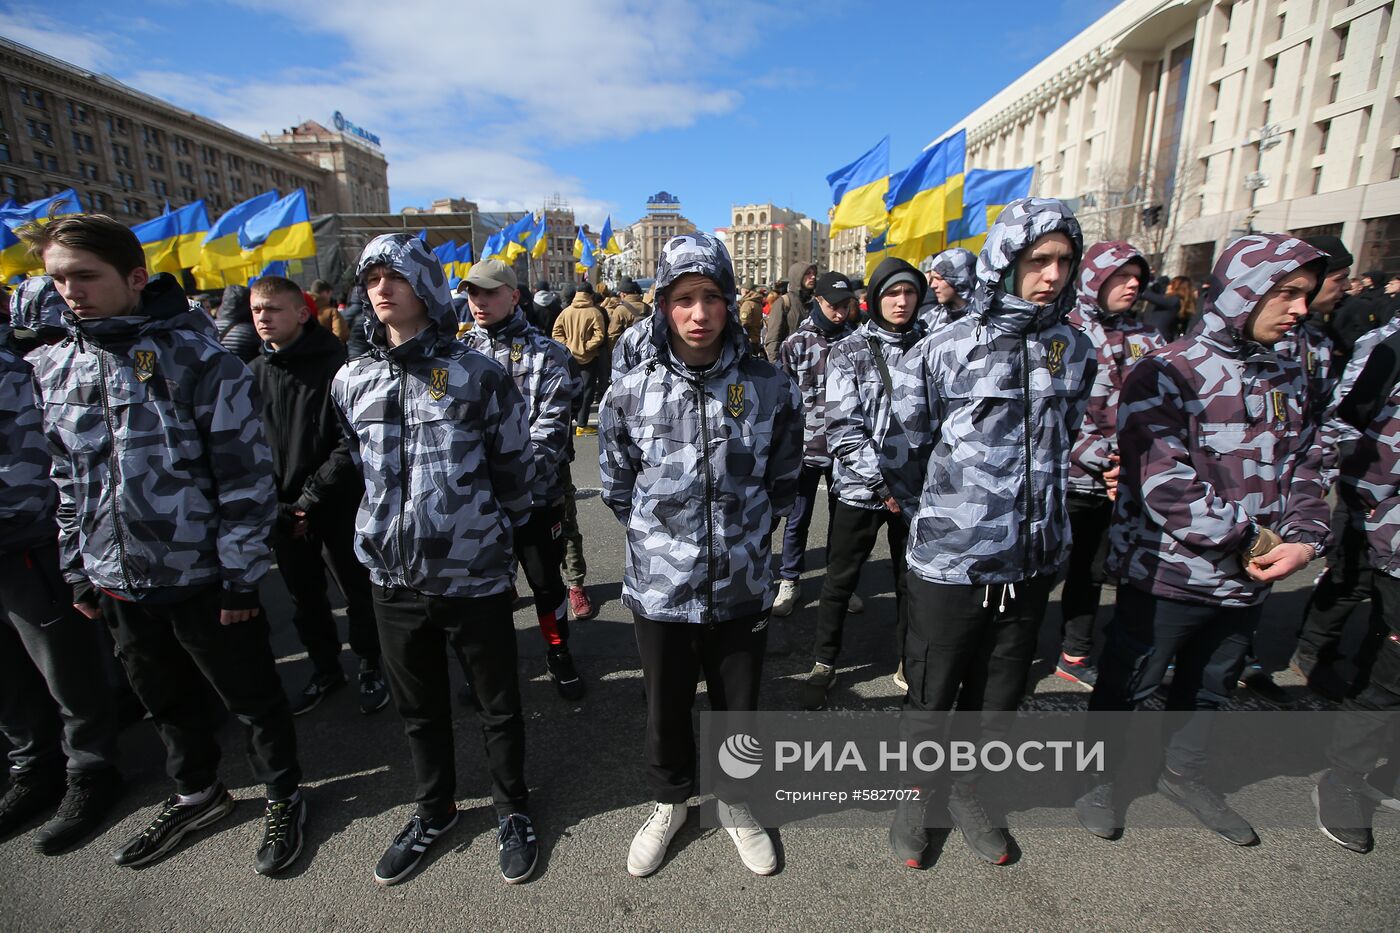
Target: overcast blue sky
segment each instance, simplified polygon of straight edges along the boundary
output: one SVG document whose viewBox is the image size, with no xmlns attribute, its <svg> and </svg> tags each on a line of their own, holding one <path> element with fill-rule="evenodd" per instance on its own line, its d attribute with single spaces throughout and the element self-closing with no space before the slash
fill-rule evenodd
<svg viewBox="0 0 1400 933">
<path fill-rule="evenodd" d="M 62 0 L 40 4 L 0 2 L 0 34 L 255 134 L 314 118 L 328 124 L 335 110 L 380 136 L 387 156 L 393 209 L 448 196 L 468 197 L 488 209 L 533 209 L 556 191 L 575 206 L 582 221 L 597 223 L 608 212 L 619 225 L 639 218 L 649 195 L 663 188 L 681 197 L 686 214 L 705 230 L 728 224 L 729 204 L 769 200 L 820 217 L 830 203 L 824 176 L 890 133 L 892 168 L 898 170 L 944 130 L 1112 7 L 1106 0 L 1002 0 L 990 3 L 720 0 L 644 0 L 640 2 L 426 2 L 422 0 L 246 0 L 223 4 L 147 0 L 141 3 Z"/>
</svg>

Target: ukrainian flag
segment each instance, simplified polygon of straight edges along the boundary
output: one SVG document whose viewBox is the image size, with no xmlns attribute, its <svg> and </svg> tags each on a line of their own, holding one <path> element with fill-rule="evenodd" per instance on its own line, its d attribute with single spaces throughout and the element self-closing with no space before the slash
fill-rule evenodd
<svg viewBox="0 0 1400 933">
<path fill-rule="evenodd" d="M 55 195 L 17 206 L 11 200 L 9 208 L 0 210 L 0 225 L 5 229 L 0 237 L 0 280 L 9 281 L 12 277 L 42 270 L 42 263 L 29 255 L 28 246 L 19 239 L 15 231 L 29 223 L 45 224 L 55 217 L 67 214 L 79 213 L 83 210 L 77 191 L 71 188 Z"/>
<path fill-rule="evenodd" d="M 908 168 L 890 177 L 885 203 L 889 213 L 889 241 L 894 244 L 903 258 L 910 259 L 910 250 L 920 251 L 914 261 L 928 254 L 922 250 L 941 245 L 947 225 L 962 215 L 966 138 L 964 130 L 926 149 Z"/>
<path fill-rule="evenodd" d="M 175 215 L 167 212 L 153 219 L 136 225 L 131 228 L 141 245 L 146 258 L 146 267 L 151 274 L 166 272 L 178 276 L 182 268 L 179 255 L 180 239 L 179 223 Z"/>
<path fill-rule="evenodd" d="M 620 254 L 622 249 L 616 238 L 611 226 L 611 218 L 608 214 L 602 229 L 599 240 L 599 250 L 604 254 Z"/>
<path fill-rule="evenodd" d="M 509 264 L 514 262 L 518 257 L 526 252 L 526 248 L 521 244 L 530 237 L 535 225 L 535 219 L 533 213 L 527 213 L 504 229 L 502 233 L 504 240 L 503 254 L 502 259 Z"/>
<path fill-rule="evenodd" d="M 248 218 L 240 227 L 236 236 L 245 255 L 257 256 L 259 265 L 281 260 L 294 260 L 315 256 L 316 248 L 310 220 L 308 203 L 304 189 L 298 189 Z"/>
<path fill-rule="evenodd" d="M 198 263 L 203 242 L 210 228 L 210 224 L 204 200 L 201 199 L 176 210 L 172 214 L 179 228 L 177 251 L 181 268 L 190 268 Z"/>
<path fill-rule="evenodd" d="M 504 231 L 498 231 L 489 237 L 483 247 L 482 256 L 483 261 L 495 258 L 500 258 L 505 251 L 506 245 Z"/>
<path fill-rule="evenodd" d="M 471 241 L 466 241 L 460 245 L 456 253 L 455 262 L 455 272 L 459 279 L 465 279 L 473 264 L 473 247 Z"/>
<path fill-rule="evenodd" d="M 830 228 L 830 236 L 842 230 L 865 226 L 875 229 L 883 228 L 886 218 L 886 197 L 891 181 L 889 174 L 889 137 L 887 136 L 853 162 L 826 176 L 835 206 Z"/>
<path fill-rule="evenodd" d="M 531 257 L 535 259 L 541 259 L 545 256 L 548 247 L 547 234 L 547 212 L 541 211 L 535 225 L 530 232 L 530 238 L 527 243 Z"/>
<path fill-rule="evenodd" d="M 875 269 L 881 261 L 891 255 L 887 240 L 887 232 L 882 232 L 869 240 L 866 246 L 865 279 L 869 283 Z"/>
<path fill-rule="evenodd" d="M 963 195 L 964 207 L 961 217 L 948 225 L 947 238 L 949 247 L 962 247 L 976 253 L 980 252 L 990 225 L 1010 201 L 1029 196 L 1034 168 L 1020 168 L 1005 170 L 971 170 L 966 175 Z"/>
<path fill-rule="evenodd" d="M 234 206 L 223 214 L 212 224 L 203 241 L 198 265 L 212 283 L 213 277 L 210 273 L 245 266 L 250 263 L 250 257 L 246 256 L 240 244 L 239 233 L 244 223 L 278 201 L 278 192 L 273 189 Z"/>
<path fill-rule="evenodd" d="M 432 249 L 432 252 L 439 262 L 447 279 L 449 288 L 455 288 L 460 281 L 460 277 L 457 273 L 457 244 L 450 240 Z"/>
<path fill-rule="evenodd" d="M 576 259 L 576 271 L 583 273 L 596 265 L 595 251 L 593 245 L 582 232 L 583 228 L 579 227 L 576 233 L 576 239 L 574 245 L 574 255 Z"/>
</svg>

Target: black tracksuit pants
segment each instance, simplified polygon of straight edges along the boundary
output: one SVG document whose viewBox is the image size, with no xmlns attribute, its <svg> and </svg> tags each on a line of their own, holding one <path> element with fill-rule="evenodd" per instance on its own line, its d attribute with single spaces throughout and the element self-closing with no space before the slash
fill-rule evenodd
<svg viewBox="0 0 1400 933">
<path fill-rule="evenodd" d="M 1337 660 L 1339 646 L 1353 609 L 1374 597 L 1373 572 L 1368 562 L 1366 534 L 1363 528 L 1354 528 L 1349 520 L 1351 513 L 1345 504 L 1339 503 L 1333 513 L 1331 525 L 1338 548 L 1329 556 L 1327 568 L 1310 594 L 1298 636 L 1297 652 L 1325 663 Z"/>
<path fill-rule="evenodd" d="M 842 636 L 850 599 L 858 583 L 860 574 L 876 543 L 881 527 L 886 528 L 896 587 L 896 626 L 895 657 L 901 656 L 907 625 L 905 613 L 907 600 L 906 547 L 908 528 L 903 517 L 887 510 L 861 508 L 836 500 L 832 508 L 829 528 L 827 565 L 818 609 L 814 655 L 816 661 L 834 665 L 842 646 Z"/>
<path fill-rule="evenodd" d="M 1377 572 L 1374 576 L 1374 627 L 1383 630 L 1382 637 L 1369 639 L 1363 647 L 1362 663 L 1369 671 L 1369 677 L 1356 695 L 1345 700 L 1328 752 L 1329 762 L 1355 780 L 1373 768 L 1382 756 L 1393 762 L 1400 758 L 1400 727 L 1396 713 L 1400 710 L 1400 578 Z"/>
<path fill-rule="evenodd" d="M 1072 547 L 1061 597 L 1062 620 L 1061 637 L 1061 652 L 1070 657 L 1087 657 L 1092 654 L 1094 629 L 1105 579 L 1104 565 L 1108 548 L 1113 502 L 1106 497 L 1069 492 L 1067 505 L 1072 535 Z"/>
<path fill-rule="evenodd" d="M 569 637 L 566 602 L 566 588 L 561 575 L 561 565 L 564 555 L 564 506 L 562 502 L 533 509 L 527 522 L 515 531 L 514 548 L 534 600 L 542 636 L 549 647 L 567 647 Z"/>
</svg>

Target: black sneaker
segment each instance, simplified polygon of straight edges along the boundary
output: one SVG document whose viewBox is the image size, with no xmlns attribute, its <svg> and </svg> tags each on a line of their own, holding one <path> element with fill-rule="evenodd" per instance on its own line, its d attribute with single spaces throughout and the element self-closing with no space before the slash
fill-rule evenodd
<svg viewBox="0 0 1400 933">
<path fill-rule="evenodd" d="M 960 830 L 975 855 L 992 864 L 1004 866 L 1010 859 L 1008 840 L 1005 831 L 992 825 L 975 792 L 975 788 L 972 784 L 954 781 L 948 798 L 948 811 L 954 823 Z"/>
<path fill-rule="evenodd" d="M 1276 684 L 1269 672 L 1265 671 L 1257 661 L 1247 666 L 1238 682 L 1239 686 L 1249 690 L 1261 699 L 1274 706 L 1285 709 L 1291 709 L 1295 707 L 1293 699 L 1285 690 Z"/>
<path fill-rule="evenodd" d="M 264 816 L 264 833 L 262 842 L 256 854 L 255 867 L 256 872 L 263 875 L 277 874 L 291 865 L 301 853 L 304 840 L 303 829 L 307 813 L 307 806 L 303 795 L 299 790 L 294 800 L 268 801 Z"/>
<path fill-rule="evenodd" d="M 1310 794 L 1315 805 L 1318 828 L 1325 836 L 1346 849 L 1360 853 L 1368 853 L 1373 845 L 1371 822 L 1373 806 L 1359 787 L 1341 777 L 1335 770 L 1328 770 L 1320 778 Z"/>
<path fill-rule="evenodd" d="M 815 711 L 824 709 L 826 705 L 827 695 L 837 676 L 837 672 L 834 665 L 818 661 L 814 664 L 803 685 L 803 709 L 809 711 Z"/>
<path fill-rule="evenodd" d="M 1256 844 L 1259 840 L 1251 825 L 1225 802 L 1222 796 L 1199 781 L 1171 776 L 1165 771 L 1158 777 L 1157 788 L 1162 795 L 1194 815 L 1203 825 L 1219 834 L 1236 845 L 1247 846 Z"/>
<path fill-rule="evenodd" d="M 527 880 L 533 872 L 538 858 L 538 849 L 535 832 L 530 818 L 523 813 L 516 812 L 499 820 L 498 841 L 500 868 L 503 879 L 508 883 L 515 884 Z"/>
<path fill-rule="evenodd" d="M 86 838 L 98 825 L 124 791 L 124 782 L 113 768 L 94 771 L 73 772 L 68 775 L 67 791 L 54 816 L 40 828 L 34 839 L 34 848 L 42 854 L 51 855 L 64 851 Z"/>
<path fill-rule="evenodd" d="M 1400 761 L 1393 756 L 1387 763 L 1366 775 L 1365 781 L 1359 790 L 1385 808 L 1400 812 Z"/>
<path fill-rule="evenodd" d="M 21 827 L 35 816 L 52 808 L 65 796 L 65 784 L 62 771 L 46 771 L 42 774 L 38 773 L 12 775 L 11 781 L 4 795 L 0 797 L 0 836 L 6 835 Z"/>
<path fill-rule="evenodd" d="M 443 834 L 450 830 L 458 821 L 458 811 L 454 809 L 451 817 L 438 820 L 428 820 L 415 813 L 378 862 L 373 879 L 381 885 L 394 885 L 405 879 L 418 865 L 427 849 Z"/>
<path fill-rule="evenodd" d="M 113 859 L 119 866 L 136 868 L 157 860 L 175 848 L 183 837 L 191 831 L 211 825 L 231 813 L 234 807 L 234 799 L 220 782 L 207 801 L 200 804 L 179 805 L 177 796 L 168 797 L 157 815 L 145 829 L 114 852 Z"/>
<path fill-rule="evenodd" d="M 1096 682 L 1097 676 L 1097 671 L 1095 666 L 1089 663 L 1087 658 L 1082 658 L 1078 660 L 1071 660 L 1061 652 L 1056 666 L 1055 676 L 1088 690 L 1092 690 Z"/>
<path fill-rule="evenodd" d="M 292 714 L 298 716 L 308 713 L 318 706 L 324 697 L 330 693 L 346 685 L 346 679 L 343 674 L 338 673 L 329 675 L 317 674 L 312 676 L 307 685 L 291 707 Z"/>
<path fill-rule="evenodd" d="M 915 797 L 897 799 L 894 818 L 889 833 L 889 843 L 891 850 L 906 868 L 923 869 L 923 856 L 929 841 L 929 833 L 926 824 L 927 791 L 914 787 L 907 787 L 900 790 L 914 792 Z"/>
<path fill-rule="evenodd" d="M 561 697 L 570 701 L 577 701 L 585 695 L 585 684 L 577 672 L 569 650 L 563 646 L 548 648 L 546 658 L 547 670 L 552 678 Z"/>
<path fill-rule="evenodd" d="M 1113 784 L 1100 775 L 1095 784 L 1075 801 L 1075 812 L 1082 826 L 1092 834 L 1100 838 L 1112 840 L 1116 838 L 1122 829 L 1115 810 L 1113 795 Z"/>
<path fill-rule="evenodd" d="M 388 688 L 379 665 L 373 661 L 361 659 L 358 676 L 360 700 L 360 709 L 363 714 L 368 714 L 379 710 L 388 704 L 390 698 Z"/>
</svg>

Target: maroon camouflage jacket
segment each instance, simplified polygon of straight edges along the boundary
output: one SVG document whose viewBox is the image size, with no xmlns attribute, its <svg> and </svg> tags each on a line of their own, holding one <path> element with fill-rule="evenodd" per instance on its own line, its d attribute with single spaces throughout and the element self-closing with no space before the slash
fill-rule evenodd
<svg viewBox="0 0 1400 933">
<path fill-rule="evenodd" d="M 1069 313 L 1069 323 L 1082 331 L 1093 343 L 1096 360 L 1095 378 L 1091 387 L 1083 425 L 1070 454 L 1069 488 L 1072 492 L 1107 497 L 1107 488 L 1101 477 L 1112 466 L 1111 455 L 1118 453 L 1117 430 L 1117 412 L 1123 380 L 1130 366 L 1147 353 L 1164 345 L 1159 332 L 1126 314 L 1109 314 L 1099 305 L 1099 293 L 1109 278 L 1127 263 L 1136 261 L 1142 269 L 1141 281 L 1144 287 L 1150 276 L 1147 260 L 1136 248 L 1121 240 L 1096 243 L 1086 251 L 1080 271 L 1076 306 Z"/>
<path fill-rule="evenodd" d="M 1256 304 L 1281 278 L 1305 265 L 1314 266 L 1320 282 L 1324 267 L 1323 254 L 1301 241 L 1282 234 L 1255 234 L 1232 241 L 1216 263 L 1198 331 L 1140 360 L 1127 375 L 1119 406 L 1120 477 L 1107 569 L 1117 579 L 1161 597 L 1220 606 L 1247 606 L 1262 602 L 1271 588 L 1247 577 L 1238 555 L 1262 525 L 1271 528 L 1286 541 L 1312 544 L 1320 551 L 1327 543 L 1329 514 L 1320 473 L 1322 453 L 1315 422 L 1307 417 L 1307 377 L 1297 361 L 1243 337 L 1243 327 Z"/>
</svg>

